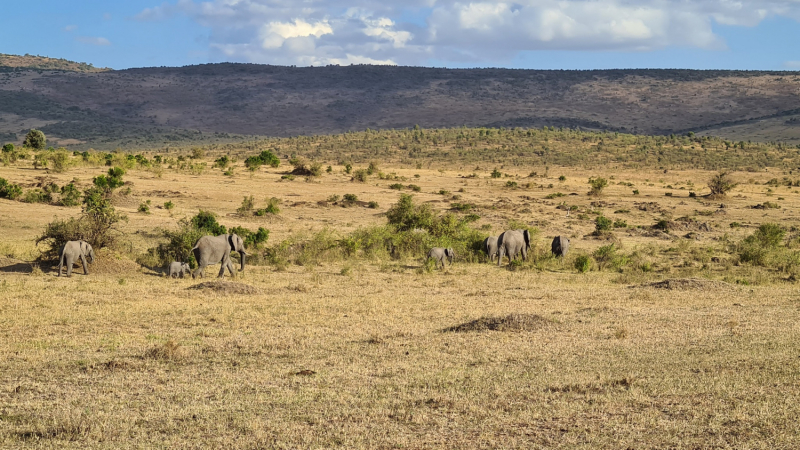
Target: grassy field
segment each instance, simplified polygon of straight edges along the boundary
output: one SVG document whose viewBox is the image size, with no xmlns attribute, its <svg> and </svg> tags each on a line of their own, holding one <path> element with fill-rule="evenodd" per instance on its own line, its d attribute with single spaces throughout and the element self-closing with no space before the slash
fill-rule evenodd
<svg viewBox="0 0 800 450">
<path fill-rule="evenodd" d="M 52 219 L 80 215 L 80 208 L 0 200 L 0 448 L 27 448 L 797 448 L 800 442 L 795 422 L 800 410 L 799 308 L 795 266 L 744 263 L 735 246 L 765 223 L 775 223 L 787 230 L 782 252 L 795 252 L 800 200 L 797 187 L 781 184 L 794 175 L 785 167 L 764 167 L 730 175 L 740 184 L 723 199 L 703 198 L 713 171 L 604 164 L 591 168 L 586 159 L 574 165 L 497 162 L 501 177 L 490 177 L 495 164 L 479 164 L 463 155 L 449 167 L 437 158 L 430 164 L 388 157 L 379 160 L 380 171 L 358 184 L 336 158 L 317 159 L 332 172 L 288 181 L 289 164 L 248 172 L 240 155 L 232 177 L 210 166 L 221 153 L 210 153 L 190 164 L 207 163 L 204 169 L 165 163 L 160 169 L 134 166 L 123 176 L 131 193 L 114 197 L 116 209 L 127 215 L 117 246 L 100 250 L 88 276 L 77 266 L 72 278 L 56 277 L 51 262 L 35 261 L 43 249 L 33 243 Z M 426 269 L 421 254 L 397 258 L 360 254 L 275 265 L 251 252 L 253 262 L 229 284 L 209 284 L 213 278 L 172 280 L 134 261 L 163 239 L 159 229 L 176 230 L 179 219 L 212 210 L 223 225 L 270 229 L 265 255 L 285 242 L 300 243 L 324 232 L 343 238 L 368 227 L 386 224 L 385 213 L 403 193 L 412 193 L 416 202 L 464 216 L 457 205 L 470 204 L 469 212 L 480 217 L 469 225 L 489 235 L 519 224 L 535 228 L 534 259 L 511 267 L 468 261 L 465 254 L 444 271 Z M 29 190 L 44 181 L 86 187 L 108 167 L 76 161 L 62 174 L 32 169 L 29 158 L 0 168 L 0 176 Z M 260 208 L 270 197 L 280 199 L 280 214 L 239 216 L 242 198 L 251 194 Z M 543 256 L 555 234 L 572 239 L 572 253 L 562 261 Z M 338 207 L 325 200 L 347 194 L 378 207 Z M 605 177 L 609 184 L 599 197 L 586 196 L 589 177 Z M 626 223 L 593 237 L 598 216 Z M 625 262 L 605 262 L 598 250 L 613 243 Z M 574 264 L 578 256 L 590 256 L 593 270 L 579 274 Z M 137 210 L 150 199 L 149 215 Z M 369 160 L 368 150 L 351 161 Z M 367 166 L 355 161 L 353 171 Z"/>
</svg>

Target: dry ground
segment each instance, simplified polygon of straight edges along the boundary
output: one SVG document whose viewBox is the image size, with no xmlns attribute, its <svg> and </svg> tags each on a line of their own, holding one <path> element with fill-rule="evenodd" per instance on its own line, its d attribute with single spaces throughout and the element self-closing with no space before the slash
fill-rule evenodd
<svg viewBox="0 0 800 450">
<path fill-rule="evenodd" d="M 539 246 L 557 233 L 571 236 L 575 253 L 588 253 L 607 242 L 588 238 L 595 215 L 579 218 L 581 211 L 598 210 L 631 226 L 653 224 L 658 218 L 692 216 L 709 227 L 689 239 L 650 234 L 645 228 L 615 231 L 624 249 L 705 246 L 722 251 L 719 239 L 727 232 L 737 240 L 765 221 L 790 227 L 798 222 L 798 189 L 757 185 L 783 173 L 735 173 L 741 184 L 724 202 L 687 197 L 690 189 L 702 195 L 710 172 L 622 172 L 608 168 L 590 172 L 550 167 L 547 177 L 525 178 L 531 167 L 516 178 L 461 178 L 458 172 L 383 167 L 407 181 L 370 179 L 366 184 L 351 183 L 338 166 L 314 182 L 280 181 L 281 169 L 224 178 L 217 169 L 197 176 L 166 170 L 161 178 L 149 172 L 130 170 L 131 198 L 117 206 L 131 218 L 124 227 L 127 250 L 104 251 L 89 277 L 77 267 L 72 278 L 58 278 L 46 263 L 32 272 L 28 263 L 37 253 L 32 241 L 52 218 L 78 214 L 79 209 L 0 201 L 0 447 L 7 448 L 649 448 L 798 448 L 800 440 L 795 421 L 800 413 L 800 350 L 798 343 L 799 297 L 795 285 L 774 275 L 752 287 L 706 280 L 649 284 L 654 281 L 694 275 L 681 254 L 657 253 L 659 269 L 642 282 L 625 283 L 612 271 L 577 274 L 568 262 L 551 264 L 547 270 L 510 271 L 487 264 L 458 263 L 443 272 L 425 273 L 418 258 L 399 261 L 351 260 L 277 270 L 267 266 L 250 266 L 234 281 L 250 288 L 189 289 L 201 280 L 169 280 L 126 259 L 154 244 L 153 232 L 203 208 L 217 212 L 223 225 L 270 228 L 270 244 L 297 233 L 329 228 L 341 233 L 386 220 L 381 215 L 399 196 L 386 186 L 396 182 L 421 186 L 416 198 L 442 210 L 448 206 L 441 188 L 462 196 L 457 202 L 476 204 L 481 224 L 501 232 L 512 218 L 540 227 Z M 255 195 L 258 206 L 273 195 L 283 200 L 279 217 L 242 219 L 233 215 L 244 195 Z M 503 319 L 513 314 L 528 315 L 525 329 L 471 330 L 476 319 Z M 316 204 L 334 194 L 349 194 L 380 203 L 379 209 L 327 207 Z M 21 167 L 0 167 L 0 177 L 29 185 L 45 172 Z M 74 178 L 84 185 L 106 168 L 81 167 L 53 176 L 60 185 Z M 588 176 L 615 176 L 602 198 L 586 197 Z M 697 273 L 719 281 L 744 268 L 718 265 Z M 152 215 L 135 212 L 140 200 L 152 199 Z M 535 188 L 507 189 L 508 180 L 537 183 Z M 580 208 L 568 217 L 557 206 L 562 201 Z M 780 203 L 781 209 L 751 209 L 766 201 Z M 177 205 L 173 213 L 155 207 L 169 200 Z M 544 199 L 555 191 L 567 196 Z"/>
</svg>

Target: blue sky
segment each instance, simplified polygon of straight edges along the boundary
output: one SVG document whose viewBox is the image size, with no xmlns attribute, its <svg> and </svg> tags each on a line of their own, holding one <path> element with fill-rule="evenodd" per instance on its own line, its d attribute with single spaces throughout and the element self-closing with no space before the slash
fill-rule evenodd
<svg viewBox="0 0 800 450">
<path fill-rule="evenodd" d="M 364 63 L 454 67 L 500 67 L 550 69 L 661 68 L 800 70 L 800 3 L 796 0 L 758 0 L 733 2 L 729 0 L 520 0 L 516 1 L 394 0 L 137 0 L 115 1 L 83 0 L 32 0 L 25 2 L 4 1 L 0 9 L 0 53 L 25 54 L 59 57 L 117 69 L 150 66 L 174 66 L 223 61 L 307 65 Z"/>
</svg>

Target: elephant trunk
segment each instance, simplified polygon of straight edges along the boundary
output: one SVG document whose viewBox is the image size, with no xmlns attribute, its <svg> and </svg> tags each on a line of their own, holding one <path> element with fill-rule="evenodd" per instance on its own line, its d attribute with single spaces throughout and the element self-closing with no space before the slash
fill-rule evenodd
<svg viewBox="0 0 800 450">
<path fill-rule="evenodd" d="M 245 264 L 246 254 L 244 251 L 240 251 L 240 257 L 241 261 L 240 268 L 240 272 L 244 270 L 245 268 Z"/>
</svg>

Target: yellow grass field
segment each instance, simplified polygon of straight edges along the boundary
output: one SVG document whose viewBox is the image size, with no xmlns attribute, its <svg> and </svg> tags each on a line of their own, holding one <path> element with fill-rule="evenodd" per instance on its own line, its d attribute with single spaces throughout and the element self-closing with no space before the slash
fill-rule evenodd
<svg viewBox="0 0 800 450">
<path fill-rule="evenodd" d="M 721 201 L 702 198 L 713 172 L 525 167 L 500 169 L 509 175 L 493 180 L 488 171 L 420 169 L 388 163 L 380 171 L 398 177 L 354 183 L 339 165 L 307 182 L 281 180 L 286 164 L 249 174 L 239 161 L 233 178 L 209 168 L 202 172 L 128 170 L 124 177 L 132 193 L 115 199 L 117 210 L 129 216 L 116 249 L 101 249 L 87 276 L 77 265 L 71 278 L 57 277 L 51 262 L 31 263 L 40 253 L 34 242 L 52 219 L 80 215 L 80 209 L 0 200 L 0 448 L 509 448 L 632 449 L 661 448 L 800 448 L 800 299 L 792 267 L 780 270 L 738 263 L 726 243 L 741 241 L 763 223 L 779 223 L 793 240 L 800 220 L 799 188 L 763 184 L 789 174 L 776 169 L 731 174 L 740 184 Z M 497 235 L 513 221 L 538 228 L 533 247 L 543 254 L 554 235 L 567 235 L 572 241 L 570 257 L 516 267 L 459 260 L 444 270 L 425 270 L 422 254 L 397 260 L 359 257 L 283 267 L 253 264 L 215 289 L 193 289 L 202 282 L 214 281 L 219 266 L 207 268 L 205 280 L 169 279 L 158 270 L 140 266 L 133 260 L 160 241 L 158 229 L 175 229 L 179 219 L 210 209 L 223 225 L 270 229 L 269 246 L 324 230 L 344 236 L 360 227 L 386 224 L 385 212 L 400 196 L 389 184 L 419 185 L 414 199 L 441 212 L 451 207 L 453 194 L 481 217 L 471 225 Z M 0 169 L 0 177 L 29 188 L 43 175 L 62 185 L 74 179 L 84 189 L 108 167 L 77 166 L 63 173 L 48 173 L 20 162 Z M 646 269 L 595 267 L 581 274 L 573 266 L 576 255 L 589 255 L 611 242 Z M 262 206 L 271 196 L 281 200 L 279 215 L 241 217 L 235 212 L 247 194 Z M 628 223 L 602 239 L 591 237 L 597 214 Z M 320 204 L 333 195 L 352 194 L 379 207 L 343 207 Z M 651 227 L 660 219 L 693 218 L 688 229 L 657 232 Z M 600 197 L 589 197 L 587 179 L 602 176 L 610 182 Z M 136 212 L 140 203 L 151 199 L 151 214 Z M 779 203 L 780 208 L 754 209 L 765 202 Z M 177 206 L 171 211 L 159 207 L 169 200 Z"/>
</svg>

